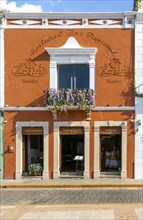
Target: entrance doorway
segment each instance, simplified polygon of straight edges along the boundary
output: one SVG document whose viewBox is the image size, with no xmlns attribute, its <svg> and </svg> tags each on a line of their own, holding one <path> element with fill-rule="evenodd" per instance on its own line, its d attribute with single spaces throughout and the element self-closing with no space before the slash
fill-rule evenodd
<svg viewBox="0 0 143 220">
<path fill-rule="evenodd" d="M 60 170 L 61 174 L 70 175 L 76 175 L 83 176 L 84 168 L 84 135 L 60 135 L 61 144 L 60 161 L 61 161 L 60 166 Z"/>
<path fill-rule="evenodd" d="M 36 176 L 40 176 L 42 175 L 43 165 L 43 135 L 23 135 L 23 152 L 22 156 L 23 160 L 22 169 L 23 176 L 33 175 Z"/>
<path fill-rule="evenodd" d="M 101 155 L 100 168 L 101 172 L 105 172 L 110 173 L 110 172 L 115 173 L 120 173 L 121 169 L 121 134 L 101 134 L 100 137 L 100 143 Z"/>
</svg>

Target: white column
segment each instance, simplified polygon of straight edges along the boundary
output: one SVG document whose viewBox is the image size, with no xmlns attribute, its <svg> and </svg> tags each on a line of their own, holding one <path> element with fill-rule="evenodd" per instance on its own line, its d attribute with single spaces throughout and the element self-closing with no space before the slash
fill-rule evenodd
<svg viewBox="0 0 143 220">
<path fill-rule="evenodd" d="M 94 178 L 98 178 L 100 174 L 100 170 L 98 169 L 100 169 L 99 160 L 100 143 L 99 132 L 99 128 L 101 127 L 97 126 L 94 126 Z"/>
<path fill-rule="evenodd" d="M 22 132 L 22 127 L 17 125 L 16 126 L 16 168 L 15 179 L 17 180 L 21 178 L 22 174 L 22 134 L 21 136 Z"/>
<path fill-rule="evenodd" d="M 50 60 L 50 88 L 51 88 L 57 89 L 58 85 L 57 87 L 57 80 L 58 82 L 57 77 L 57 64 L 55 59 L 55 55 L 51 55 Z"/>
<path fill-rule="evenodd" d="M 53 174 L 53 178 L 58 178 L 59 176 L 59 127 L 56 127 L 56 123 L 54 126 L 54 167 Z"/>
<path fill-rule="evenodd" d="M 49 141 L 48 143 L 49 138 L 48 133 L 49 135 L 49 130 L 48 125 L 43 127 L 44 131 L 43 130 L 44 135 L 43 133 L 44 147 L 44 152 L 43 156 L 44 154 L 43 168 L 44 168 L 43 171 L 43 179 L 49 179 Z"/>
<path fill-rule="evenodd" d="M 89 88 L 94 90 L 95 92 L 95 84 L 96 86 L 95 79 L 95 62 L 89 62 L 89 81 L 90 83 Z M 94 59 L 92 55 L 92 61 Z"/>
<path fill-rule="evenodd" d="M 89 131 L 89 127 L 84 127 L 84 177 L 85 179 L 89 179 L 90 177 L 89 161 L 90 153 L 90 140 L 89 133 L 90 135 Z"/>
<path fill-rule="evenodd" d="M 122 145 L 122 154 L 121 158 L 122 162 L 121 165 L 122 163 L 121 168 L 121 178 L 127 178 L 127 126 L 121 126 L 122 128 L 122 143 L 121 141 Z"/>
</svg>

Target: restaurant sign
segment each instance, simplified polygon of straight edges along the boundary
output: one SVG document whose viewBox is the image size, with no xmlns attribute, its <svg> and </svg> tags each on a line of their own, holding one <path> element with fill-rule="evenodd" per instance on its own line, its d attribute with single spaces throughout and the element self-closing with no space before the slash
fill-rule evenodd
<svg viewBox="0 0 143 220">
<path fill-rule="evenodd" d="M 83 135 L 84 133 L 84 128 L 82 127 L 61 127 L 60 130 L 60 135 Z"/>
</svg>

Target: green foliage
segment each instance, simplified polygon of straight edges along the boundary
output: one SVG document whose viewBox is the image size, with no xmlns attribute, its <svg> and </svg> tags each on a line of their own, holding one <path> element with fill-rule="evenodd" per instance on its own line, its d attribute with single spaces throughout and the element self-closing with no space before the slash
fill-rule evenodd
<svg viewBox="0 0 143 220">
<path fill-rule="evenodd" d="M 42 167 L 40 163 L 36 163 L 34 164 L 30 164 L 28 168 L 28 171 L 29 175 L 34 176 L 41 174 L 42 170 Z"/>
</svg>

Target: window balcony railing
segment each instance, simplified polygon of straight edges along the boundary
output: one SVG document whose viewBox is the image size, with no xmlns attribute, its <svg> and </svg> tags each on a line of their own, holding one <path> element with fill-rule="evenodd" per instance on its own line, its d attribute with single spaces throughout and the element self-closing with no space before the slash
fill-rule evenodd
<svg viewBox="0 0 143 220">
<path fill-rule="evenodd" d="M 83 90 L 78 89 L 74 90 L 68 89 L 48 89 L 45 91 L 46 95 L 46 106 L 51 106 L 55 108 L 57 110 L 63 111 L 72 110 L 85 110 L 86 112 L 91 110 L 95 105 L 95 95 L 93 90 L 91 89 L 81 89 Z"/>
</svg>

